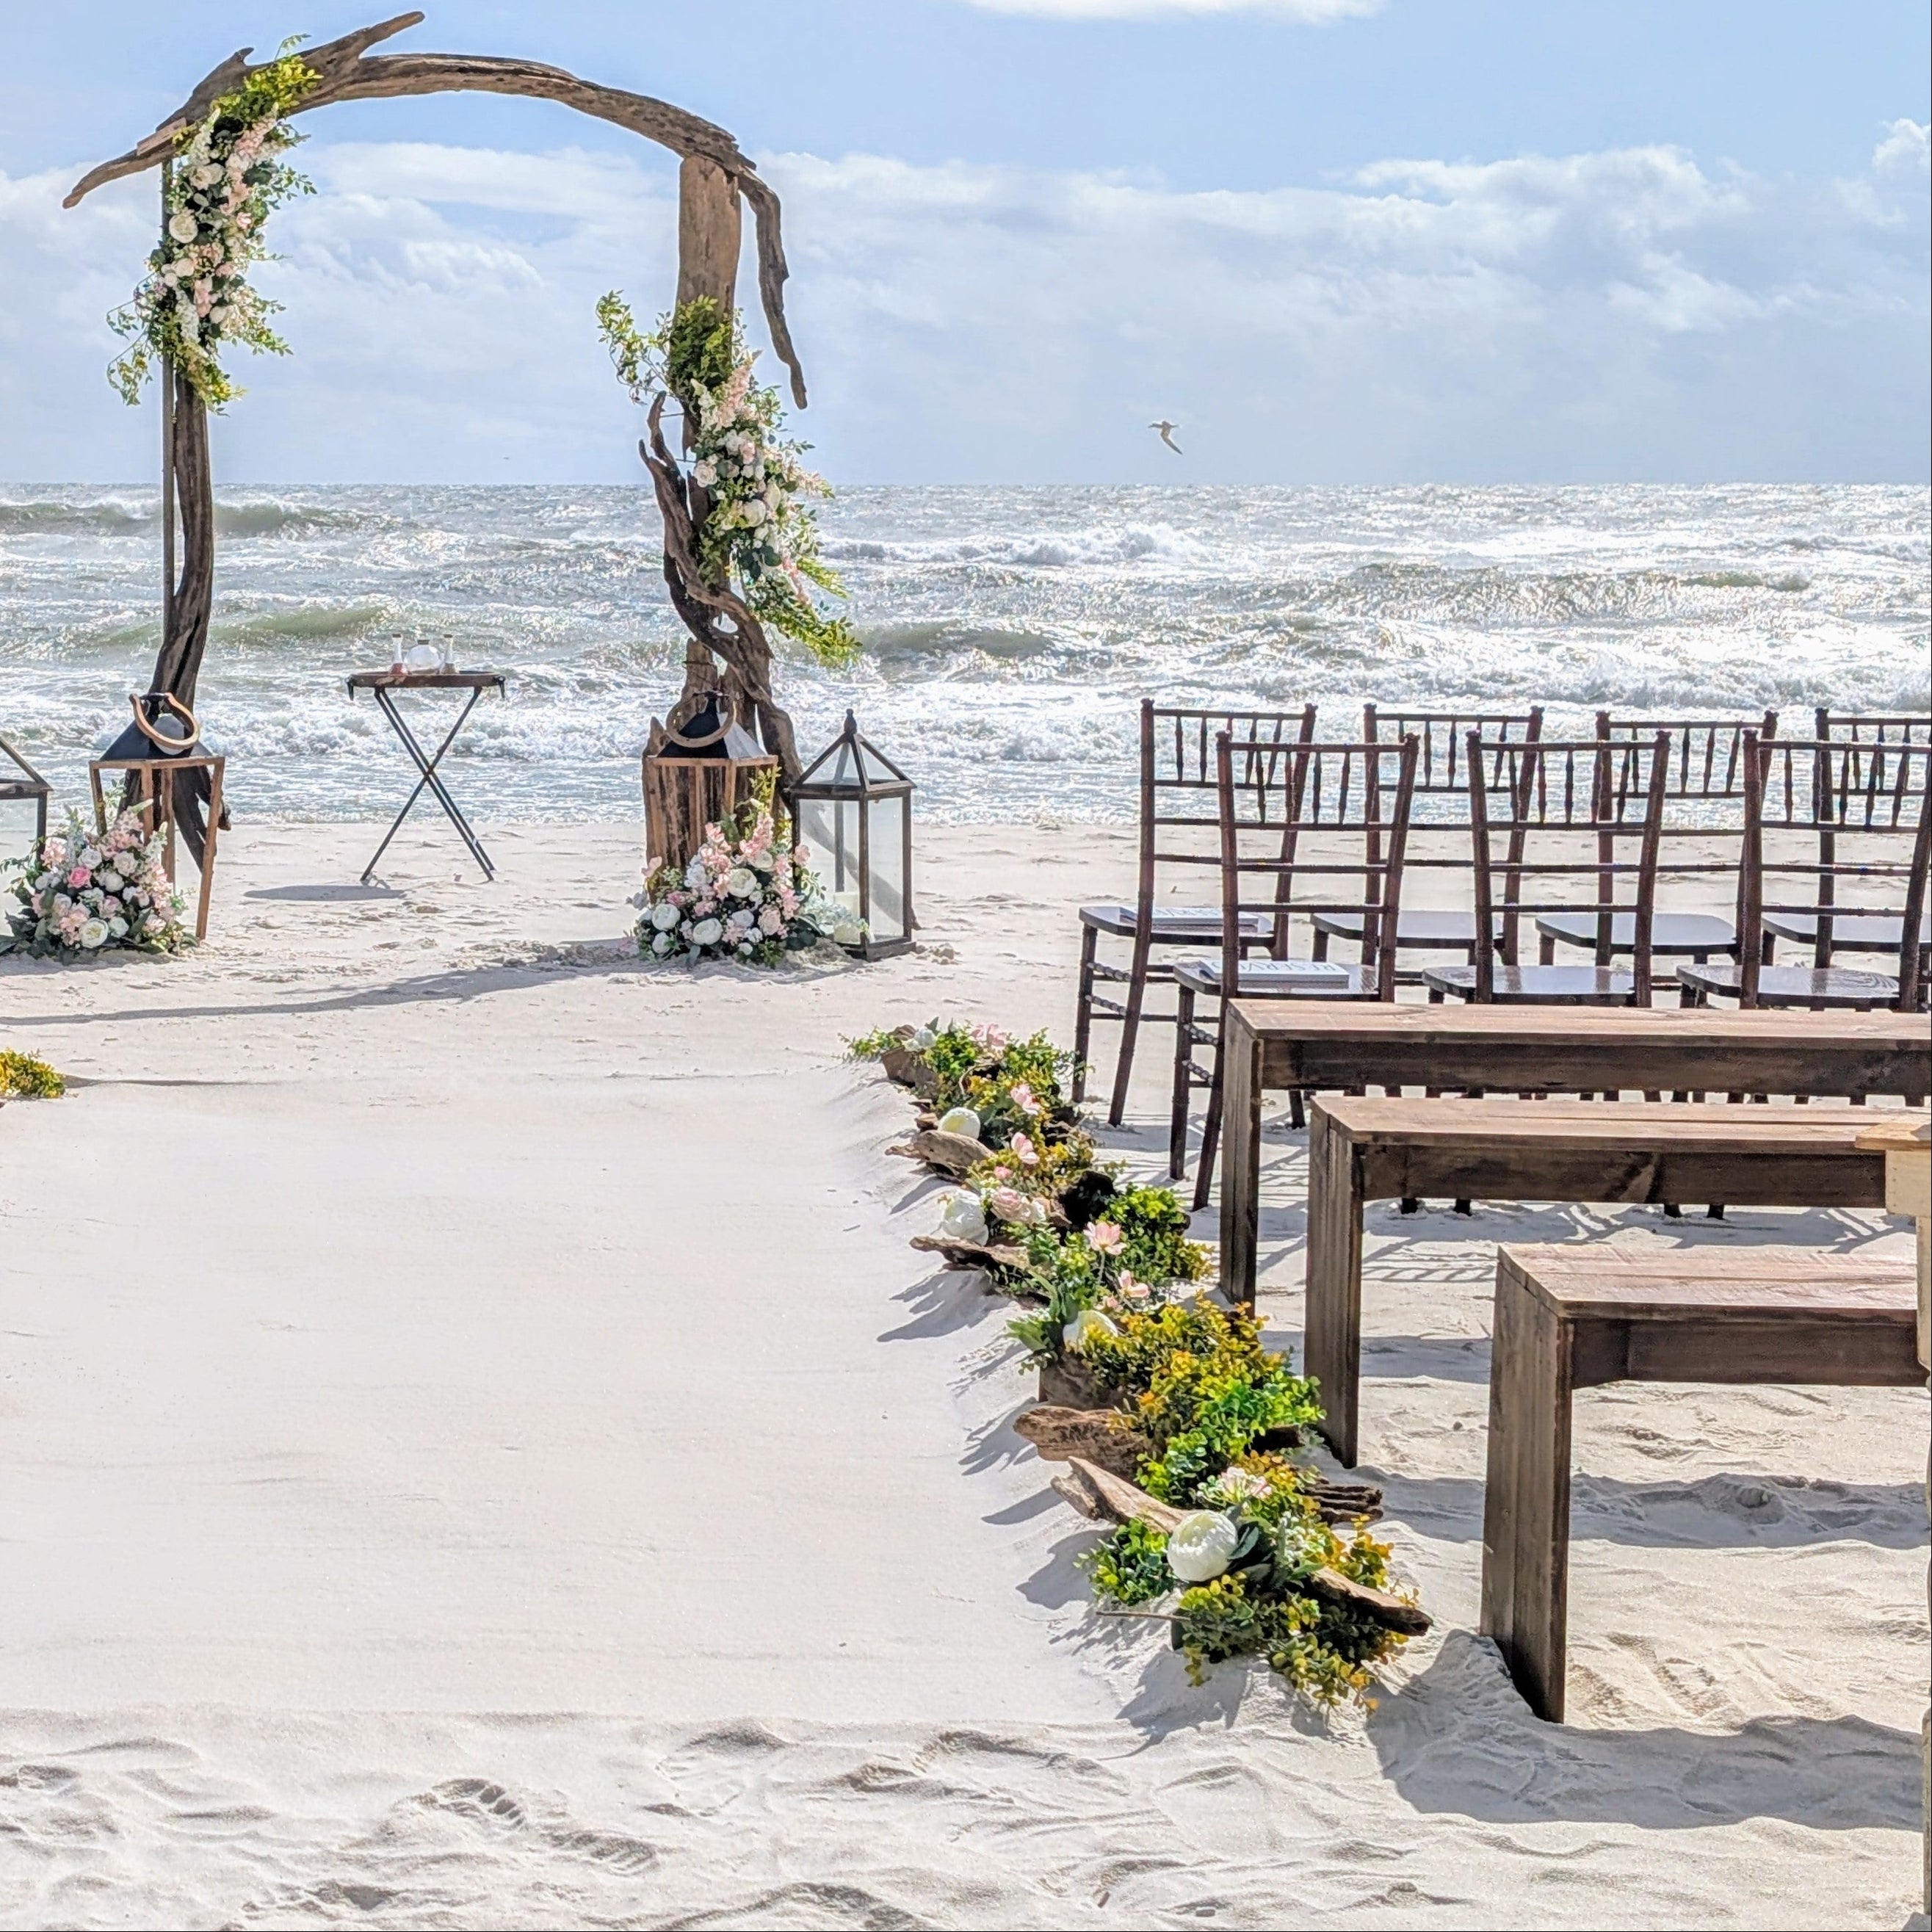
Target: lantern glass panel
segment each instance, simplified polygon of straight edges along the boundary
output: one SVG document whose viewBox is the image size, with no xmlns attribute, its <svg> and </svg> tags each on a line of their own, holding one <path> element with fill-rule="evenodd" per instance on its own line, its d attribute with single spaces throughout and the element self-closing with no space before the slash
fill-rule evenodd
<svg viewBox="0 0 1932 1932">
<path fill-rule="evenodd" d="M 797 803 L 798 837 L 809 850 L 808 865 L 834 902 L 850 911 L 855 918 L 861 916 L 860 861 L 860 804 L 856 800 L 805 798 Z"/>
<path fill-rule="evenodd" d="M 869 920 L 872 940 L 882 943 L 901 941 L 908 936 L 904 862 L 907 800 L 902 794 L 872 800 L 868 856 L 871 870 Z"/>
</svg>

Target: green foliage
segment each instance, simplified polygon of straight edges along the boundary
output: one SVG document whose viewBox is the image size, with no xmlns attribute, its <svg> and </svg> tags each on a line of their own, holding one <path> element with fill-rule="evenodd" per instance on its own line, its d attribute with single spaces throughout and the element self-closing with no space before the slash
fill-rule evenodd
<svg viewBox="0 0 1932 1932">
<path fill-rule="evenodd" d="M 1096 1594 L 1125 1607 L 1152 1601 L 1172 1589 L 1174 1582 L 1166 1559 L 1166 1536 L 1143 1522 L 1136 1519 L 1116 1528 L 1097 1546 L 1077 1559 L 1089 1571 Z"/>
<path fill-rule="evenodd" d="M 1064 1235 L 1050 1226 L 1023 1230 L 1029 1260 L 1025 1271 L 1006 1286 L 1016 1296 L 1037 1297 L 1045 1302 L 1041 1312 L 1022 1315 L 1010 1323 L 1008 1332 L 1026 1348 L 1029 1361 L 1056 1360 L 1061 1355 L 1063 1330 L 1079 1312 L 1099 1305 L 1105 1289 L 1100 1258 L 1078 1233 Z"/>
<path fill-rule="evenodd" d="M 49 1099 L 62 1096 L 67 1090 L 64 1076 L 45 1062 L 20 1052 L 0 1049 L 0 1096 L 16 1098 Z"/>
<path fill-rule="evenodd" d="M 1138 1186 L 1117 1193 L 1106 1207 L 1105 1219 L 1120 1228 L 1124 1239 L 1118 1259 L 1120 1266 L 1140 1281 L 1155 1284 L 1201 1280 L 1208 1274 L 1211 1264 L 1207 1247 L 1187 1238 L 1191 1217 L 1171 1186 Z"/>
<path fill-rule="evenodd" d="M 846 1057 L 854 1060 L 877 1061 L 883 1058 L 886 1053 L 904 1046 L 906 1034 L 904 1028 L 881 1029 L 845 1040 Z"/>
</svg>

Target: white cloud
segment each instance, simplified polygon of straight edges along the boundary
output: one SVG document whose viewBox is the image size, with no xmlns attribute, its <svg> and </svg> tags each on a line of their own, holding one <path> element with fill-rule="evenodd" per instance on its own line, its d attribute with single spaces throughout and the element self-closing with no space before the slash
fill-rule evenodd
<svg viewBox="0 0 1932 1932">
<path fill-rule="evenodd" d="M 855 479 L 1389 480 L 1522 477 L 1919 476 L 1924 471 L 1928 239 L 1922 128 L 1896 123 L 1863 178 L 1808 188 L 1700 167 L 1682 151 L 1658 148 L 1480 164 L 1391 160 L 1323 188 L 1178 192 L 1152 178 L 787 154 L 764 164 L 784 196 L 793 317 L 814 391 L 804 427 L 831 473 Z M 224 473 L 239 477 L 634 477 L 637 427 L 595 339 L 591 304 L 616 284 L 648 316 L 669 298 L 675 222 L 672 176 L 645 157 L 318 142 L 304 157 L 323 192 L 280 214 L 264 288 L 286 303 L 292 362 L 241 364 L 250 392 L 218 431 Z M 63 214 L 64 174 L 0 182 L 0 476 L 133 476 L 148 466 L 152 424 L 114 404 L 99 375 L 114 346 L 100 319 L 135 279 L 154 220 L 152 181 L 122 184 Z M 1143 425 L 1163 414 L 1186 426 L 1186 469 L 1153 446 Z"/>
<path fill-rule="evenodd" d="M 1071 20 L 1129 20 L 1181 16 L 1200 17 L 1237 13 L 1260 14 L 1314 24 L 1324 24 L 1340 18 L 1368 16 L 1380 10 L 1384 0 L 967 0 L 967 3 L 984 10 L 1009 14 Z"/>
<path fill-rule="evenodd" d="M 1896 170 L 1904 172 L 1925 172 L 1932 168 L 1932 125 L 1918 124 L 1907 118 L 1892 122 L 1884 139 L 1874 152 L 1873 163 L 1874 171 L 1882 172 Z"/>
</svg>

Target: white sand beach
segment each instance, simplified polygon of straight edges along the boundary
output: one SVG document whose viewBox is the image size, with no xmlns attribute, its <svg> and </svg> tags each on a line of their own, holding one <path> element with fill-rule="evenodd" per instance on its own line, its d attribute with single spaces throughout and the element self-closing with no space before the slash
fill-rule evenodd
<svg viewBox="0 0 1932 1932">
<path fill-rule="evenodd" d="M 486 886 L 427 821 L 386 860 L 388 888 L 352 886 L 380 827 L 242 826 L 223 847 L 211 940 L 179 962 L 0 962 L 0 1036 L 76 1077 L 68 1098 L 0 1108 L 1 1922 L 8 1925 L 1900 1925 L 1914 1910 L 1919 1858 L 1918 1728 L 1928 1690 L 1922 1391 L 1622 1386 L 1579 1399 L 1568 1723 L 1535 1720 L 1476 1631 L 1493 1244 L 1589 1234 L 1644 1244 L 1800 1243 L 1909 1252 L 1910 1232 L 1879 1214 L 1733 1209 L 1724 1222 L 1576 1206 L 1370 1214 L 1362 1475 L 1385 1486 L 1395 1565 L 1438 1621 L 1389 1672 L 1375 1708 L 1322 1720 L 1262 1670 L 1224 1664 L 1198 1690 L 1150 1626 L 1094 1618 L 1074 1558 L 1094 1538 L 1008 1424 L 1031 1392 L 1003 1331 L 1009 1305 L 905 1245 L 933 1224 L 934 1186 L 884 1150 L 908 1118 L 902 1095 L 841 1054 L 844 1036 L 940 1012 L 1071 1036 L 1076 902 L 1131 887 L 1126 829 L 956 826 L 922 832 L 920 952 L 869 968 L 687 970 L 641 964 L 626 941 L 638 835 L 622 825 L 486 828 L 501 876 Z M 1264 1160 L 1262 1306 L 1274 1342 L 1299 1352 L 1302 1136 L 1272 1123 Z M 1164 1142 L 1167 1039 L 1153 1033 L 1118 1151 L 1152 1174 Z"/>
</svg>

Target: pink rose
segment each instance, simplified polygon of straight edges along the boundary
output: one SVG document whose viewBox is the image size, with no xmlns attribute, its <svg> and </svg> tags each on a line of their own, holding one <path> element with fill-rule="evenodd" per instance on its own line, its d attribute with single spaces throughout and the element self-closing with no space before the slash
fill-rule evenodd
<svg viewBox="0 0 1932 1932">
<path fill-rule="evenodd" d="M 1111 1254 L 1118 1252 L 1124 1244 L 1123 1232 L 1118 1225 L 1102 1221 L 1096 1221 L 1087 1229 L 1087 1237 L 1090 1246 L 1102 1254 Z"/>
<path fill-rule="evenodd" d="M 994 1189 L 988 1198 L 994 1215 L 1000 1220 L 1016 1222 L 1022 1222 L 1027 1217 L 1026 1198 L 1008 1186 Z"/>
<path fill-rule="evenodd" d="M 76 866 L 68 874 L 67 883 L 70 888 L 77 889 L 85 888 L 90 882 L 91 874 L 87 868 Z"/>
</svg>

